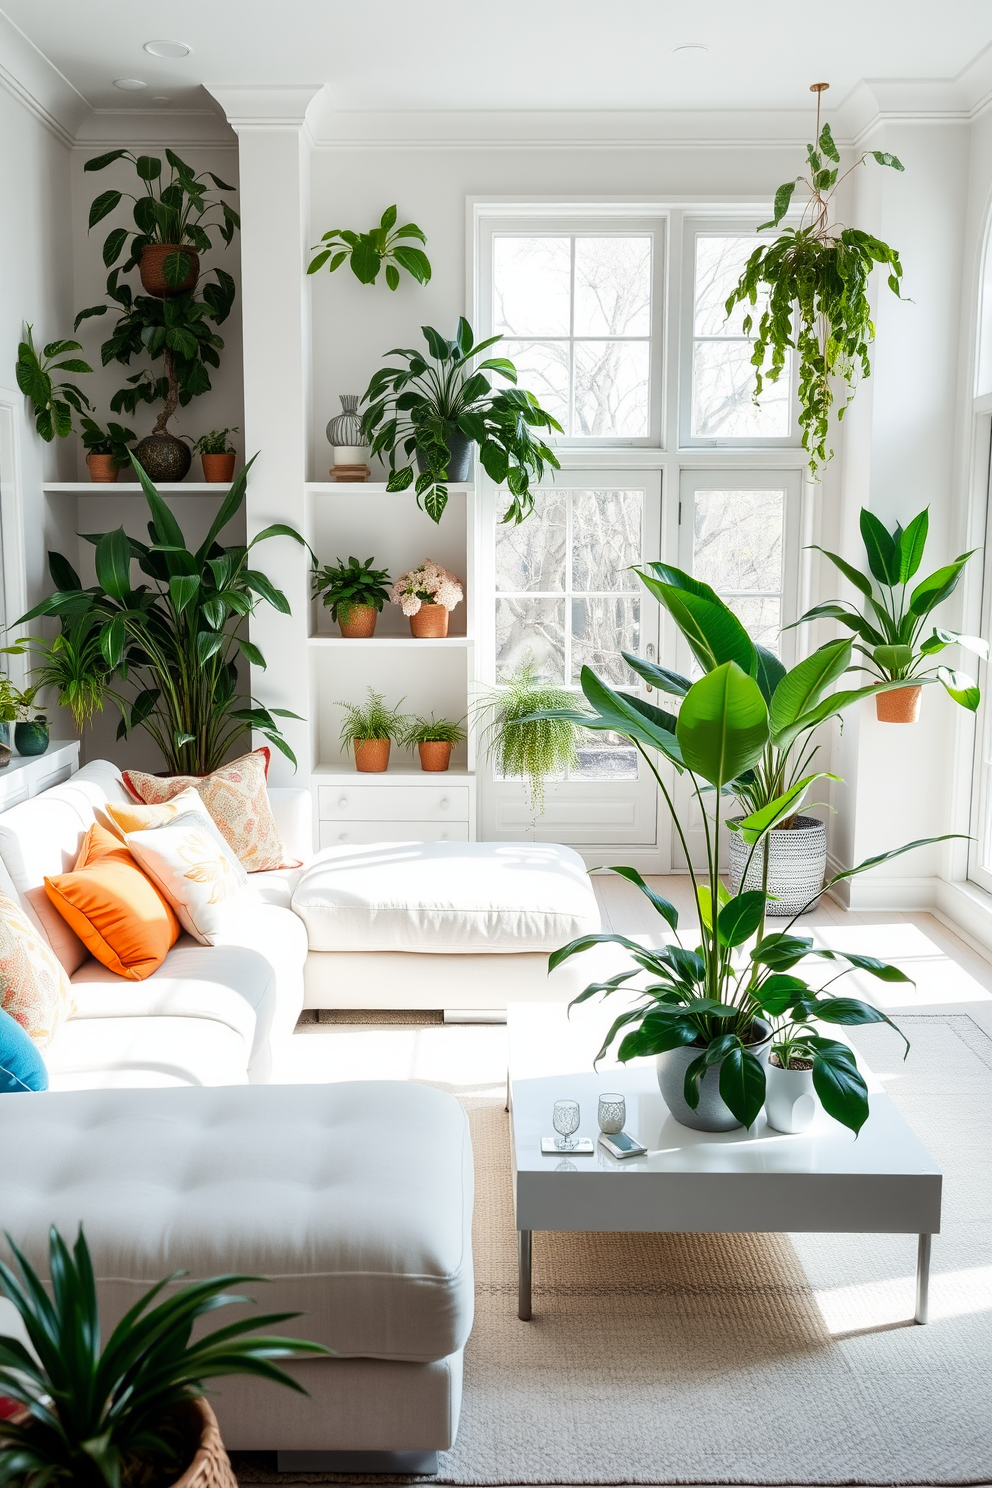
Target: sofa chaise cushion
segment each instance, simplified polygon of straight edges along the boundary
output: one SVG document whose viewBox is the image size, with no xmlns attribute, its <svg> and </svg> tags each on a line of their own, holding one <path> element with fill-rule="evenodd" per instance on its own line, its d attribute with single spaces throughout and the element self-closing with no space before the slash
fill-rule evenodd
<svg viewBox="0 0 992 1488">
<path fill-rule="evenodd" d="M 503 843 L 394 843 L 329 848 L 319 854 L 302 876 L 293 896 L 293 908 L 306 924 L 311 952 L 393 951 L 433 953 L 491 953 L 550 952 L 581 934 L 598 932 L 601 922 L 597 902 L 581 857 L 569 848 L 553 844 Z"/>
</svg>

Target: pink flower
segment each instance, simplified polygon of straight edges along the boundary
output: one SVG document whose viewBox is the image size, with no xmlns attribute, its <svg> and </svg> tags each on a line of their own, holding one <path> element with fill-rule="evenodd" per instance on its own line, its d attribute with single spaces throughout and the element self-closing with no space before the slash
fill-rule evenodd
<svg viewBox="0 0 992 1488">
<path fill-rule="evenodd" d="M 401 606 L 404 615 L 410 616 L 417 613 L 424 602 L 442 605 L 450 611 L 464 598 L 461 582 L 451 573 L 430 559 L 426 559 L 420 566 L 403 575 L 394 583 L 390 592 L 391 601 Z"/>
</svg>

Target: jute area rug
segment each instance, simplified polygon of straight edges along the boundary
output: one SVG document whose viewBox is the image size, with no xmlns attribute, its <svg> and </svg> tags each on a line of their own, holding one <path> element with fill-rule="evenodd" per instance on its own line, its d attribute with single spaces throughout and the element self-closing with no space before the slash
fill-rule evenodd
<svg viewBox="0 0 992 1488">
<path fill-rule="evenodd" d="M 466 1352 L 464 1400 L 457 1445 L 442 1456 L 437 1482 L 448 1484 L 975 1484 L 992 1479 L 992 1040 L 967 1015 L 918 1015 L 900 1019 L 914 1046 L 904 1066 L 897 1038 L 884 1028 L 860 1031 L 858 1045 L 944 1172 L 944 1232 L 934 1242 L 931 1324 L 912 1326 L 915 1236 L 536 1234 L 534 1318 L 528 1325 L 516 1319 L 515 1246 L 510 1187 L 508 1128 L 501 1092 L 461 1093 L 472 1122 L 477 1178 L 475 1253 L 478 1292 L 475 1327 Z M 244 1455 L 236 1463 L 240 1483 L 342 1481 L 326 1475 L 275 1475 L 273 1458 Z"/>
</svg>

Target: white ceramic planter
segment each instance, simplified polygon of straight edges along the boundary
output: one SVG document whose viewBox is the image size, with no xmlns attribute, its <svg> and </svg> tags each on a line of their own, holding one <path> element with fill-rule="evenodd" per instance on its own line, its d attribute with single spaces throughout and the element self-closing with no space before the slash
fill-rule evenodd
<svg viewBox="0 0 992 1488">
<path fill-rule="evenodd" d="M 791 917 L 807 906 L 811 909 L 823 884 L 826 865 L 826 828 L 823 822 L 809 816 L 799 816 L 795 828 L 774 828 L 766 838 L 769 858 L 767 888 L 770 898 L 766 912 L 769 917 Z M 751 849 L 738 832 L 730 832 L 728 862 L 731 891 L 735 894 L 740 891 L 741 880 Z M 761 889 L 763 843 L 754 854 L 747 872 L 746 890 Z"/>
<path fill-rule="evenodd" d="M 785 1069 L 769 1063 L 766 1067 L 766 1096 L 765 1109 L 769 1125 L 777 1131 L 790 1134 L 803 1132 L 811 1126 L 816 1112 L 816 1097 L 813 1085 L 812 1070 Z"/>
<path fill-rule="evenodd" d="M 719 1079 L 722 1062 L 709 1069 L 699 1080 L 699 1104 L 694 1111 L 684 1098 L 684 1081 L 687 1068 L 704 1050 L 697 1045 L 679 1047 L 656 1055 L 656 1069 L 659 1088 L 672 1116 L 681 1124 L 696 1130 L 716 1132 L 740 1129 L 741 1124 L 733 1115 L 719 1094 Z M 769 1028 L 761 1019 L 755 1019 L 756 1032 L 764 1041 L 750 1049 L 766 1069 L 771 1047 L 767 1040 Z"/>
</svg>

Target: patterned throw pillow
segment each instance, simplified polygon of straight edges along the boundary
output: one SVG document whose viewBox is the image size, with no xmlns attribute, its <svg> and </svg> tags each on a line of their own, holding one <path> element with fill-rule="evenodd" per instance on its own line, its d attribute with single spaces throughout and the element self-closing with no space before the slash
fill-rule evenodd
<svg viewBox="0 0 992 1488">
<path fill-rule="evenodd" d="M 161 826 L 128 834 L 128 847 L 139 865 L 173 907 L 182 927 L 202 944 L 211 944 L 233 916 L 250 910 L 258 901 L 254 890 L 250 888 L 244 868 L 228 848 L 216 827 L 199 811 L 186 813 Z"/>
<path fill-rule="evenodd" d="M 71 988 L 63 967 L 28 919 L 20 905 L 7 895 L 0 893 L 0 1006 L 25 1029 L 40 1050 L 47 1047 L 61 1023 L 73 1010 Z"/>
<path fill-rule="evenodd" d="M 141 805 L 108 801 L 104 809 L 125 838 L 130 832 L 154 828 L 164 825 L 179 815 L 191 810 L 208 814 L 201 798 L 193 787 L 188 787 L 161 804 Z"/>
<path fill-rule="evenodd" d="M 126 787 L 138 801 L 148 805 L 157 805 L 168 802 L 185 790 L 195 789 L 226 842 L 249 873 L 300 866 L 299 861 L 288 861 L 272 813 L 266 789 L 266 777 L 270 751 L 263 747 L 227 764 L 205 777 L 181 776 L 166 778 L 136 771 L 124 771 L 123 776 Z"/>
</svg>

